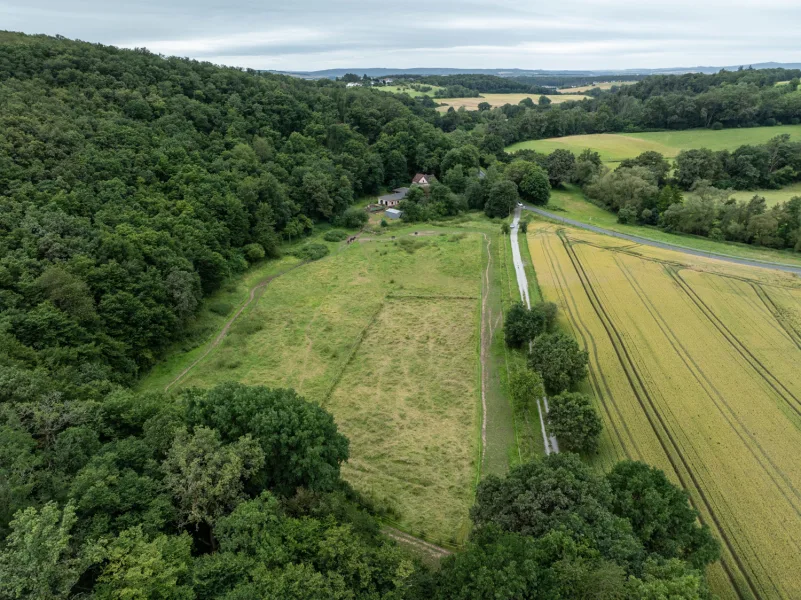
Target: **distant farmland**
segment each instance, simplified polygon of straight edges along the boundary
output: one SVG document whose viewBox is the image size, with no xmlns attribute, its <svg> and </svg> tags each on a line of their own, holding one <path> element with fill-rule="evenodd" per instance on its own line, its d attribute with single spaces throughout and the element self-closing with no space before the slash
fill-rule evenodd
<svg viewBox="0 0 801 600">
<path fill-rule="evenodd" d="M 590 375 L 585 391 L 594 395 L 606 425 L 596 463 L 599 470 L 627 457 L 658 466 L 689 491 L 693 504 L 722 544 L 722 563 L 709 569 L 713 590 L 723 598 L 801 598 L 801 409 L 801 283 L 798 278 L 763 269 L 749 269 L 634 244 L 601 235 L 541 223 L 529 228 L 528 242 L 543 296 L 559 304 L 563 323 L 590 355 Z"/>
<path fill-rule="evenodd" d="M 451 107 L 458 109 L 463 106 L 468 110 L 477 110 L 480 103 L 485 102 L 489 103 L 492 107 L 502 106 L 506 104 L 511 104 L 515 105 L 525 98 L 531 98 L 535 104 L 541 95 L 535 94 L 523 94 L 519 93 L 501 94 L 495 94 L 487 93 L 477 98 L 434 98 L 435 102 L 447 104 L 438 108 L 442 112 L 446 111 Z M 562 95 L 546 95 L 555 104 L 571 101 L 581 100 L 588 97 L 580 94 L 564 94 Z"/>
<path fill-rule="evenodd" d="M 745 144 L 761 144 L 776 136 L 786 133 L 796 140 L 801 139 L 801 125 L 783 125 L 785 126 L 725 129 L 717 131 L 708 129 L 622 134 L 597 134 L 569 136 L 520 142 L 507 147 L 507 153 L 523 149 L 532 149 L 540 152 L 549 153 L 557 149 L 567 149 L 578 155 L 583 149 L 590 148 L 599 152 L 603 161 L 609 163 L 615 163 L 625 159 L 635 157 L 641 153 L 650 150 L 656 151 L 669 158 L 673 158 L 682 150 L 698 148 L 708 148 L 712 150 L 734 149 Z"/>
<path fill-rule="evenodd" d="M 619 86 L 637 83 L 636 81 L 619 81 L 615 82 L 604 82 L 593 85 L 580 86 L 569 88 L 562 88 L 558 90 L 560 93 L 569 94 L 585 93 L 591 90 L 596 89 L 607 90 Z"/>
</svg>

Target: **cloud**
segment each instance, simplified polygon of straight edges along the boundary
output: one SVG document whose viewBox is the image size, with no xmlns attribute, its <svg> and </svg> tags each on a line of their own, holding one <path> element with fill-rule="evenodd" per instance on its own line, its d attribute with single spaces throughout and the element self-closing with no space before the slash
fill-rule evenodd
<svg viewBox="0 0 801 600">
<path fill-rule="evenodd" d="M 630 0 L 562 0 L 558 3 L 532 3 L 526 0 L 430 0 L 419 6 L 384 0 L 296 0 L 280 3 L 274 0 L 133 0 L 113 4 L 105 0 L 0 0 L 0 21 L 5 28 L 32 33 L 47 33 L 127 47 L 146 47 L 161 54 L 185 56 L 241 67 L 293 70 L 312 70 L 337 67 L 426 67 L 584 69 L 746 64 L 767 61 L 801 61 L 801 50 L 794 25 L 801 22 L 801 4 L 795 0 L 762 0 L 759 5 L 750 0 L 660 0 L 636 3 Z"/>
</svg>

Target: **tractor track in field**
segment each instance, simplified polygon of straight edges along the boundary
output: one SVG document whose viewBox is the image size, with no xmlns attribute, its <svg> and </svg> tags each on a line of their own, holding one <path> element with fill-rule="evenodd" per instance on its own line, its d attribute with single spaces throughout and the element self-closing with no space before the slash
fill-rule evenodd
<svg viewBox="0 0 801 600">
<path fill-rule="evenodd" d="M 480 378 L 482 413 L 481 430 L 481 442 L 480 469 L 483 469 L 487 440 L 487 401 L 488 357 L 493 333 L 491 321 L 491 310 L 488 306 L 489 290 L 489 274 L 491 263 L 491 238 L 483 233 L 486 242 L 487 258 L 487 265 L 482 278 L 481 320 L 480 327 Z"/>
<path fill-rule="evenodd" d="M 685 478 L 674 457 L 677 457 L 691 481 L 695 490 L 705 507 L 718 533 L 746 583 L 752 596 L 757 599 L 762 598 L 742 560 L 734 551 L 734 545 L 712 508 L 712 503 L 707 496 L 680 447 L 664 420 L 639 373 L 626 347 L 620 334 L 593 289 L 585 271 L 562 230 L 558 234 L 592 306 L 607 333 L 632 390 L 665 454 L 682 486 L 686 489 L 690 489 Z M 740 588 L 728 562 L 722 558 L 721 564 L 737 596 L 742 600 L 747 598 Z M 699 511 L 699 517 L 703 523 L 705 519 Z M 771 580 L 774 589 L 778 592 L 775 583 Z M 690 498 L 691 503 L 695 508 L 695 502 Z M 669 445 L 673 450 L 672 454 Z"/>
<path fill-rule="evenodd" d="M 801 332 L 798 332 L 792 324 L 785 323 L 785 320 L 775 302 L 761 285 L 754 283 L 750 284 L 762 302 L 768 311 L 786 333 L 799 350 L 801 350 Z"/>
<path fill-rule="evenodd" d="M 674 351 L 724 419 L 765 473 L 798 516 L 801 517 L 801 512 L 794 501 L 788 497 L 774 474 L 775 473 L 793 493 L 797 500 L 801 500 L 801 495 L 792 482 L 788 480 L 781 469 L 776 465 L 757 439 L 751 433 L 714 384 L 693 357 L 644 291 L 628 268 L 615 259 L 616 263 L 639 299 L 661 331 Z M 739 429 L 732 421 L 732 417 L 739 427 Z M 795 545 L 801 555 L 801 548 Z M 772 470 L 765 465 L 766 460 Z M 725 411 L 721 408 L 721 404 L 726 407 Z M 760 452 L 755 452 L 754 447 Z"/>
<path fill-rule="evenodd" d="M 568 314 L 574 332 L 578 334 L 586 348 L 590 349 L 597 365 L 601 364 L 596 343 L 589 330 L 581 317 L 572 295 L 569 301 L 563 289 L 568 290 L 565 274 L 548 243 L 544 238 L 541 243 L 544 252 L 553 272 L 558 276 L 554 279 L 560 279 L 563 285 L 556 286 L 559 295 Z M 630 453 L 616 424 L 616 420 L 612 418 L 609 406 L 611 404 L 628 437 L 629 441 L 637 456 L 642 456 L 637 444 L 616 404 L 612 401 L 613 395 L 606 377 L 602 371 L 591 368 L 589 370 L 591 384 L 601 404 L 614 431 L 615 436 L 627 459 L 631 459 Z M 601 390 L 601 383 L 606 393 Z M 600 384 L 598 380 L 600 376 Z"/>
<path fill-rule="evenodd" d="M 241 314 L 252 302 L 260 297 L 266 287 L 277 278 L 282 276 L 308 263 L 310 261 L 302 261 L 286 270 L 266 278 L 250 289 L 248 298 L 240 307 L 232 317 L 226 322 L 221 330 L 208 347 L 205 352 L 182 371 L 170 382 L 164 388 L 165 392 L 182 379 L 196 366 L 202 361 L 222 342 L 229 332 L 231 327 Z"/>
<path fill-rule="evenodd" d="M 714 313 L 706 303 L 678 273 L 668 269 L 668 273 L 681 289 L 698 308 L 705 317 L 711 322 L 724 338 L 762 378 L 787 405 L 791 409 L 801 418 L 801 401 L 760 361 Z"/>
</svg>

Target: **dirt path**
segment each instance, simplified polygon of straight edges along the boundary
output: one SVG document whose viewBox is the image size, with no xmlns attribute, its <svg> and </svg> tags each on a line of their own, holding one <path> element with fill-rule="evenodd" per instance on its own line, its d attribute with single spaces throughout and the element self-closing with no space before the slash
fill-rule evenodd
<svg viewBox="0 0 801 600">
<path fill-rule="evenodd" d="M 449 555 L 453 554 L 453 552 L 444 548 L 437 546 L 392 527 L 385 526 L 381 529 L 385 535 L 396 541 L 413 547 L 417 550 L 426 554 L 437 560 L 439 560 Z"/>
<path fill-rule="evenodd" d="M 185 377 L 188 373 L 211 353 L 211 351 L 217 347 L 227 335 L 231 327 L 236 320 L 242 313 L 266 287 L 273 280 L 305 264 L 306 261 L 296 264 L 285 271 L 269 277 L 259 283 L 250 290 L 248 299 L 226 323 L 221 330 L 202 355 L 196 359 L 170 382 L 165 387 L 165 392 Z"/>
<path fill-rule="evenodd" d="M 487 255 L 487 265 L 483 277 L 480 340 L 481 391 L 482 409 L 481 444 L 481 464 L 483 468 L 484 459 L 487 440 L 487 403 L 486 396 L 488 373 L 487 363 L 492 336 L 492 331 L 491 310 L 488 305 L 489 287 L 489 274 L 491 262 L 491 256 L 490 251 L 491 239 L 485 234 L 483 234 L 486 241 Z"/>
<path fill-rule="evenodd" d="M 512 246 L 512 250 L 515 272 L 521 296 L 530 310 L 531 306 L 528 290 L 528 285 L 518 241 L 518 233 L 520 217 L 522 211 L 520 206 L 515 208 L 514 217 L 510 230 L 510 239 Z M 538 410 L 541 426 L 543 438 L 545 454 L 558 453 L 559 451 L 558 442 L 555 436 L 548 436 L 546 428 L 544 415 L 549 412 L 547 398 L 543 397 L 541 405 L 539 398 L 537 401 Z"/>
</svg>

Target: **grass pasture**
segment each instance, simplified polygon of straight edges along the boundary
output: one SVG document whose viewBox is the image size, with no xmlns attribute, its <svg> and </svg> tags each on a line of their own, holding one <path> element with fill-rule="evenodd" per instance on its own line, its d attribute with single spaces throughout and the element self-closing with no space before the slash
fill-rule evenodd
<svg viewBox="0 0 801 600">
<path fill-rule="evenodd" d="M 431 235 L 410 236 L 408 230 L 393 227 L 392 234 L 363 239 L 323 259 L 285 272 L 271 281 L 258 298 L 232 325 L 229 334 L 174 387 L 208 387 L 225 380 L 292 388 L 331 411 L 341 429 L 351 440 L 351 460 L 342 473 L 356 488 L 391 506 L 396 526 L 415 534 L 424 533 L 430 541 L 463 542 L 480 458 L 479 325 L 486 238 L 478 232 L 450 233 L 431 231 Z M 140 386 L 144 389 L 161 389 L 190 363 L 187 353 L 178 353 L 158 368 Z"/>
<path fill-rule="evenodd" d="M 795 183 L 777 190 L 773 189 L 769 190 L 736 191 L 731 195 L 738 200 L 750 200 L 755 194 L 765 198 L 767 206 L 773 206 L 782 202 L 789 201 L 792 197 L 801 196 L 801 183 Z"/>
<path fill-rule="evenodd" d="M 724 598 L 801 598 L 801 464 L 796 457 L 801 443 L 801 283 L 796 277 L 774 271 L 747 268 L 634 244 L 605 236 L 535 221 L 529 229 L 528 241 L 543 296 L 559 304 L 562 323 L 590 353 L 590 374 L 585 390 L 593 395 L 605 423 L 600 452 L 595 461 L 600 470 L 623 458 L 642 460 L 663 469 L 676 482 L 689 491 L 693 504 L 722 544 L 723 561 L 709 570 L 714 591 Z"/>
<path fill-rule="evenodd" d="M 772 127 L 737 128 L 715 131 L 707 129 L 619 134 L 601 134 L 579 135 L 519 142 L 506 148 L 507 153 L 523 149 L 532 149 L 539 152 L 549 153 L 557 149 L 568 149 L 577 155 L 587 147 L 598 152 L 605 163 L 616 163 L 628 158 L 633 158 L 645 151 L 656 151 L 668 158 L 674 158 L 682 150 L 701 148 L 708 148 L 712 150 L 732 150 L 742 145 L 765 143 L 773 137 L 787 133 L 795 140 L 801 139 L 801 125 L 784 125 Z"/>
<path fill-rule="evenodd" d="M 478 105 L 483 102 L 487 102 L 493 107 L 498 107 L 507 104 L 515 105 L 526 98 L 530 98 L 536 104 L 540 96 L 535 94 L 509 93 L 504 94 L 500 93 L 496 94 L 486 93 L 476 98 L 434 98 L 435 101 L 446 105 L 438 107 L 439 112 L 446 112 L 451 107 L 457 110 L 463 106 L 466 110 L 478 110 Z M 546 95 L 554 104 L 585 99 L 588 97 L 581 94 L 568 94 L 556 95 Z"/>
<path fill-rule="evenodd" d="M 423 92 L 413 89 L 407 85 L 397 85 L 377 86 L 373 89 L 393 93 L 405 93 L 412 97 L 427 96 L 434 96 L 435 92 L 443 88 L 442 87 L 426 84 L 420 84 L 432 88 L 429 91 Z"/>
</svg>

